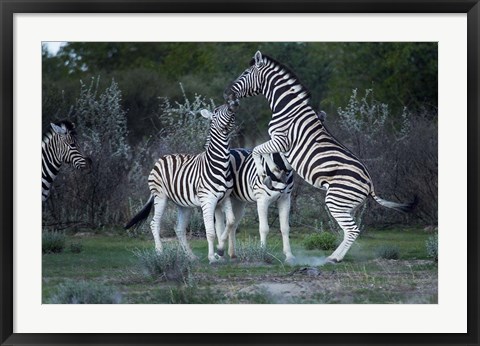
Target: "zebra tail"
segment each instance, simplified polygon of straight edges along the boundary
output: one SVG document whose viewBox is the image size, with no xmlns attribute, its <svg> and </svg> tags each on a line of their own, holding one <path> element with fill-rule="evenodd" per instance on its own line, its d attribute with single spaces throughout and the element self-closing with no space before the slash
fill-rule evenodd
<svg viewBox="0 0 480 346">
<path fill-rule="evenodd" d="M 147 218 L 151 210 L 154 203 L 154 198 L 152 194 L 147 202 L 139 212 L 126 224 L 124 228 L 127 229 L 131 228 L 132 226 L 139 227 Z"/>
<path fill-rule="evenodd" d="M 418 203 L 418 196 L 414 195 L 414 200 L 410 203 L 398 203 L 385 200 L 379 197 L 378 197 L 372 190 L 371 195 L 376 202 L 385 207 L 393 209 L 402 212 L 407 213 L 412 212 Z"/>
</svg>

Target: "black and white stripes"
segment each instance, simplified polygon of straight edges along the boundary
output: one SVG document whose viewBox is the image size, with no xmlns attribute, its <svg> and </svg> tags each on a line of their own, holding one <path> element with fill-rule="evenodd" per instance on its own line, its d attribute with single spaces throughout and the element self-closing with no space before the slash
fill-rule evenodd
<svg viewBox="0 0 480 346">
<path fill-rule="evenodd" d="M 282 172 L 272 160 L 270 154 L 277 152 L 283 153 L 287 161 L 300 176 L 311 185 L 327 191 L 325 202 L 330 212 L 344 231 L 344 239 L 328 260 L 334 262 L 341 261 L 358 235 L 359 230 L 351 214 L 368 196 L 372 196 L 381 205 L 398 210 L 409 211 L 413 205 L 388 202 L 376 196 L 370 176 L 366 168 L 360 160 L 329 133 L 322 123 L 322 115 L 318 116 L 309 103 L 310 93 L 301 83 L 292 71 L 282 64 L 269 57 L 257 52 L 250 65 L 227 89 L 224 94 L 225 99 L 239 98 L 262 94 L 266 97 L 272 111 L 272 118 L 269 125 L 270 140 L 254 148 L 252 153 L 259 177 L 266 177 L 261 158 L 265 159 L 270 169 L 278 178 L 282 178 Z"/>
<path fill-rule="evenodd" d="M 230 170 L 230 160 L 229 145 L 230 135 L 235 123 L 235 111 L 238 106 L 238 101 L 231 101 L 230 103 L 217 107 L 212 113 L 206 110 L 202 110 L 201 114 L 211 120 L 208 144 L 205 151 L 197 155 L 172 154 L 160 157 L 156 163 L 148 178 L 151 196 L 144 208 L 124 227 L 128 229 L 146 219 L 153 205 L 154 207 L 154 216 L 151 222 L 151 228 L 155 241 L 155 247 L 158 252 L 162 252 L 162 244 L 160 240 L 160 222 L 168 199 L 172 200 L 178 207 L 178 221 L 176 230 L 177 236 L 184 250 L 194 257 L 192 252 L 186 241 L 186 228 L 192 207 L 200 206 L 202 209 L 208 244 L 208 257 L 211 263 L 217 260 L 214 251 L 214 242 L 215 236 L 214 217 L 217 203 L 226 215 L 227 223 L 226 230 L 220 236 L 218 240 L 218 255 L 223 256 L 225 242 L 233 227 L 234 219 L 230 198 L 233 182 Z"/>
<path fill-rule="evenodd" d="M 44 135 L 42 141 L 42 202 L 46 201 L 49 195 L 51 186 L 58 173 L 62 163 L 72 164 L 75 168 L 79 169 L 90 168 L 91 164 L 91 160 L 83 155 L 77 148 L 76 135 L 74 125 L 69 121 L 63 121 L 51 124 L 49 129 Z"/>
<path fill-rule="evenodd" d="M 238 148 L 230 150 L 231 158 L 231 165 L 234 183 L 231 195 L 233 209 L 235 217 L 235 231 L 242 217 L 247 203 L 256 203 L 259 221 L 259 229 L 261 246 L 266 246 L 266 238 L 269 231 L 268 216 L 268 209 L 271 204 L 276 202 L 278 208 L 280 228 L 282 234 L 283 250 L 286 257 L 286 262 L 291 263 L 295 260 L 290 247 L 289 236 L 290 227 L 289 224 L 289 218 L 291 198 L 291 193 L 293 189 L 293 172 L 280 154 L 276 153 L 271 156 L 273 160 L 286 175 L 285 182 L 280 180 L 272 173 L 264 162 L 262 164 L 266 172 L 267 184 L 263 180 L 258 177 L 252 155 L 252 151 L 247 149 Z M 234 239 L 230 239 L 229 250 L 235 248 Z M 230 255 L 233 256 L 233 251 L 229 251 Z"/>
</svg>

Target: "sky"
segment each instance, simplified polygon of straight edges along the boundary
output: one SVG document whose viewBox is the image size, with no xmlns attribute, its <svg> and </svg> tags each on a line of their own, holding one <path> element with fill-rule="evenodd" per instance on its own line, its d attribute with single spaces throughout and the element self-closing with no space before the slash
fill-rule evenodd
<svg viewBox="0 0 480 346">
<path fill-rule="evenodd" d="M 48 42 L 44 41 L 43 43 L 42 41 L 42 45 L 45 45 L 50 53 L 53 55 L 56 55 L 61 46 L 65 44 L 65 42 L 58 41 L 54 42 Z"/>
</svg>

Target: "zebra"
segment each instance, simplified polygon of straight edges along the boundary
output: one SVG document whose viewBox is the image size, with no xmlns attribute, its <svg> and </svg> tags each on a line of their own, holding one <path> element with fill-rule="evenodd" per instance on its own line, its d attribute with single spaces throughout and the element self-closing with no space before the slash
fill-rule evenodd
<svg viewBox="0 0 480 346">
<path fill-rule="evenodd" d="M 343 240 L 332 254 L 326 258 L 328 262 L 340 263 L 360 232 L 352 216 L 356 208 L 370 196 L 382 206 L 405 212 L 411 211 L 416 203 L 416 196 L 412 203 L 404 204 L 387 201 L 378 197 L 375 193 L 371 177 L 365 165 L 349 150 L 334 137 L 330 133 L 323 124 L 321 115 L 317 114 L 309 104 L 310 93 L 289 68 L 270 57 L 257 51 L 247 69 L 227 87 L 224 93 L 224 99 L 241 98 L 262 94 L 266 97 L 273 115 L 268 128 L 270 140 L 255 147 L 252 154 L 258 174 L 263 180 L 266 176 L 260 158 L 264 158 L 272 172 L 284 181 L 286 177 L 275 164 L 268 154 L 276 152 L 282 153 L 298 175 L 314 187 L 326 190 L 325 202 L 330 212 L 344 232 Z"/>
<path fill-rule="evenodd" d="M 229 140 L 235 124 L 235 113 L 239 103 L 235 100 L 214 109 L 213 113 L 205 109 L 200 112 L 203 117 L 211 120 L 208 143 L 205 151 L 197 155 L 181 154 L 164 155 L 158 159 L 148 178 L 148 183 L 150 191 L 150 198 L 141 210 L 125 225 L 126 230 L 138 224 L 147 218 L 153 206 L 154 210 L 154 215 L 150 225 L 154 240 L 157 253 L 161 253 L 163 248 L 160 238 L 160 229 L 161 219 L 168 199 L 172 200 L 177 205 L 178 213 L 178 220 L 175 232 L 184 251 L 192 258 L 196 258 L 186 240 L 186 231 L 192 208 L 200 206 L 202 210 L 208 244 L 208 258 L 211 264 L 223 256 L 225 242 L 232 229 L 235 221 L 230 198 L 233 182 L 230 170 L 230 163 Z M 214 217 L 217 206 L 226 214 L 226 224 L 225 231 L 220 233 L 218 238 L 217 257 L 214 251 L 215 228 Z"/>
<path fill-rule="evenodd" d="M 85 169 L 90 172 L 92 162 L 91 159 L 83 155 L 79 150 L 77 146 L 76 131 L 73 123 L 67 120 L 55 123 L 51 123 L 49 128 L 43 136 L 42 143 L 42 203 L 48 199 L 50 193 L 50 189 L 58 173 L 62 163 L 72 164 L 77 169 Z"/>
<path fill-rule="evenodd" d="M 267 183 L 259 179 L 257 174 L 252 155 L 252 150 L 243 148 L 230 149 L 230 155 L 231 167 L 233 178 L 233 189 L 231 195 L 232 205 L 235 218 L 235 223 L 233 228 L 232 235 L 229 239 L 229 254 L 231 258 L 235 258 L 235 233 L 239 223 L 244 214 L 245 207 L 247 203 L 256 203 L 259 221 L 260 243 L 262 247 L 266 247 L 266 237 L 269 231 L 268 218 L 268 208 L 273 202 L 277 202 L 280 224 L 280 228 L 282 235 L 283 249 L 287 263 L 293 263 L 295 259 L 292 253 L 289 240 L 289 218 L 291 194 L 294 184 L 293 172 L 289 166 L 278 153 L 272 154 L 274 162 L 283 170 L 286 171 L 287 179 L 286 183 L 282 182 L 274 175 L 273 175 L 265 164 L 266 173 L 268 178 Z M 224 228 L 223 223 L 222 214 L 216 214 L 216 229 L 218 234 Z"/>
</svg>

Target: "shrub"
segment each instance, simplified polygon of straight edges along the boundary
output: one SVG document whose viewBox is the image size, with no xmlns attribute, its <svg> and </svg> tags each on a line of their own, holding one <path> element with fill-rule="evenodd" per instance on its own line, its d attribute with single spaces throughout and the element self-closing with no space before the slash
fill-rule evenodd
<svg viewBox="0 0 480 346">
<path fill-rule="evenodd" d="M 395 260 L 399 259 L 400 255 L 400 250 L 397 246 L 391 245 L 385 245 L 378 247 L 375 252 L 377 258 L 387 259 L 391 259 Z"/>
<path fill-rule="evenodd" d="M 49 254 L 60 253 L 64 251 L 65 247 L 66 238 L 64 233 L 60 232 L 53 231 L 49 231 L 42 234 L 42 254 Z"/>
<path fill-rule="evenodd" d="M 426 248 L 428 257 L 433 259 L 436 263 L 438 260 L 438 234 L 436 234 L 429 237 L 426 242 Z"/>
<path fill-rule="evenodd" d="M 135 250 L 134 254 L 140 262 L 140 265 L 146 275 L 163 280 L 181 282 L 187 283 L 191 278 L 194 262 L 180 246 L 175 246 L 168 244 L 164 244 L 163 253 L 158 253 L 154 250 Z"/>
<path fill-rule="evenodd" d="M 93 282 L 81 281 L 68 281 L 58 286 L 57 291 L 49 300 L 48 302 L 52 304 L 115 304 L 121 302 L 121 294 L 112 287 Z"/>
<path fill-rule="evenodd" d="M 95 227 L 123 223 L 123 218 L 126 213 L 120 201 L 125 200 L 129 191 L 125 189 L 132 151 L 127 141 L 127 113 L 122 107 L 122 94 L 116 82 L 112 80 L 110 84 L 102 91 L 100 87 L 100 78 L 94 78 L 88 83 L 81 83 L 79 96 L 69 115 L 62 115 L 73 121 L 76 125 L 80 150 L 92 159 L 92 170 L 90 175 L 83 172 L 77 172 L 69 165 L 64 165 L 63 170 L 70 170 L 58 176 L 56 180 L 50 197 L 44 209 L 44 220 L 48 220 L 48 224 L 64 224 Z"/>
<path fill-rule="evenodd" d="M 304 247 L 308 250 L 318 249 L 327 251 L 329 250 L 333 250 L 337 247 L 338 243 L 337 237 L 333 234 L 329 232 L 323 231 L 325 232 L 314 233 L 309 235 L 304 239 L 303 243 Z"/>
<path fill-rule="evenodd" d="M 172 304 L 219 304 L 224 303 L 224 296 L 214 291 L 209 287 L 205 289 L 201 289 L 195 285 L 186 285 L 184 286 L 171 288 L 169 292 L 170 293 L 168 302 Z"/>
<path fill-rule="evenodd" d="M 438 214 L 438 129 L 437 114 L 429 114 L 425 112 L 413 113 L 406 108 L 401 111 L 392 111 L 389 105 L 380 101 L 372 89 L 368 89 L 362 94 L 355 89 L 346 105 L 338 109 L 338 119 L 334 118 L 327 122 L 327 127 L 332 128 L 332 133 L 366 165 L 371 175 L 377 192 L 385 198 L 402 202 L 412 201 L 415 195 L 419 201 L 414 214 L 393 213 L 387 209 L 379 206 L 371 200 L 367 201 L 368 211 L 363 217 L 364 223 L 369 225 L 387 223 L 416 223 L 420 220 L 429 224 L 437 222 Z"/>
<path fill-rule="evenodd" d="M 70 244 L 70 251 L 73 253 L 81 253 L 83 250 L 83 245 L 81 243 L 75 242 Z"/>
<path fill-rule="evenodd" d="M 245 241 L 238 241 L 236 245 L 236 249 L 235 251 L 238 259 L 243 262 L 248 262 L 252 263 L 263 262 L 270 264 L 274 263 L 275 260 L 281 263 L 279 254 L 274 253 L 273 249 L 269 249 L 268 247 L 261 247 L 260 241 L 249 239 Z"/>
</svg>

